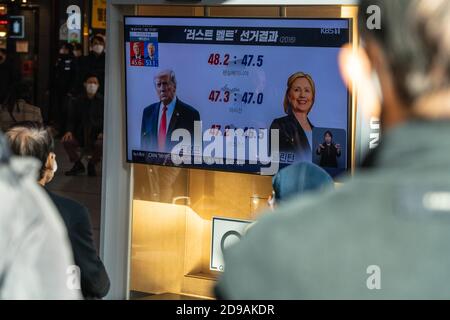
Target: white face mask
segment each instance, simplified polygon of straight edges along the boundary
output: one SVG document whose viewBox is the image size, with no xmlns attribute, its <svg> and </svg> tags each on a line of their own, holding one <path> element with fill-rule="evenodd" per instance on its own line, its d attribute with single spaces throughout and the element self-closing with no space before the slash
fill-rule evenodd
<svg viewBox="0 0 450 320">
<path fill-rule="evenodd" d="M 100 45 L 94 45 L 93 47 L 93 51 L 98 54 L 101 54 L 103 52 L 104 48 L 104 46 Z"/>
<path fill-rule="evenodd" d="M 86 85 L 86 90 L 88 94 L 95 95 L 98 89 L 98 85 L 94 83 L 90 83 Z"/>
<path fill-rule="evenodd" d="M 53 173 L 56 173 L 57 169 L 58 171 L 58 166 L 56 161 L 55 159 L 53 169 Z"/>
</svg>

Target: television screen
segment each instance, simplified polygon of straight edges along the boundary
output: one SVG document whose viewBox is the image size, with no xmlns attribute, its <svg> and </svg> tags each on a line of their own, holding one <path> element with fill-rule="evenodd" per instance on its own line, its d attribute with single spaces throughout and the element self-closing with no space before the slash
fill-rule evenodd
<svg viewBox="0 0 450 320">
<path fill-rule="evenodd" d="M 263 174 L 274 174 L 281 168 L 296 162 L 307 161 L 318 164 L 334 176 L 348 169 L 350 150 L 350 111 L 349 94 L 340 76 L 337 59 L 340 47 L 349 41 L 349 19 L 290 19 L 125 17 L 125 42 L 127 148 L 127 159 L 131 162 Z"/>
</svg>

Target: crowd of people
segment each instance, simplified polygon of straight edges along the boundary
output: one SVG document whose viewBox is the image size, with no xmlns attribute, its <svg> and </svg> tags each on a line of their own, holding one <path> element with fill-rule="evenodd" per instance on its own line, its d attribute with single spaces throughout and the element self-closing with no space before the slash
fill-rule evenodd
<svg viewBox="0 0 450 320">
<path fill-rule="evenodd" d="M 87 172 L 81 160 L 88 157 L 87 176 L 97 176 L 96 167 L 102 156 L 103 122 L 104 102 L 103 98 L 105 71 L 105 38 L 97 34 L 91 39 L 89 55 L 84 56 L 82 46 L 77 43 L 61 43 L 50 83 L 51 102 L 46 113 L 42 107 L 33 105 L 32 87 L 22 79 L 15 65 L 14 57 L 9 56 L 8 51 L 0 48 L 0 196 L 2 203 L 0 218 L 0 251 L 6 254 L 0 263 L 0 299 L 100 299 L 109 292 L 110 281 L 105 268 L 97 253 L 94 242 L 90 213 L 88 209 L 76 201 L 56 194 L 47 188 L 57 169 L 55 141 L 61 142 L 73 167 L 65 175 L 80 175 Z M 73 273 L 73 280 L 69 286 L 67 276 Z"/>
<path fill-rule="evenodd" d="M 31 96 L 32 88 L 22 80 L 6 50 L 0 49 L 0 128 L 4 133 L 11 127 L 24 121 L 28 121 L 51 127 L 54 136 L 61 139 L 69 159 L 73 163 L 73 167 L 67 171 L 65 175 L 80 175 L 85 173 L 86 169 L 82 162 L 84 158 L 88 158 L 87 171 L 88 176 L 97 176 L 96 165 L 101 159 L 102 149 L 103 126 L 105 63 L 105 37 L 99 34 L 91 38 L 89 55 L 84 56 L 81 44 L 65 42 L 61 43 L 49 87 L 50 101 L 45 117 L 43 117 L 43 106 L 33 106 Z"/>
<path fill-rule="evenodd" d="M 363 45 L 356 49 L 348 47 L 342 49 L 339 61 L 345 83 L 365 83 L 358 88 L 361 100 L 370 98 L 375 101 L 360 101 L 362 105 L 381 105 L 382 142 L 369 154 L 354 176 L 338 188 L 332 188 L 334 183 L 324 170 L 312 164 L 291 166 L 280 171 L 273 181 L 273 212 L 265 215 L 249 229 L 239 243 L 224 251 L 225 271 L 215 287 L 216 297 L 226 299 L 449 299 L 449 291 L 446 280 L 450 278 L 450 169 L 450 33 L 450 3 L 446 0 L 373 0 L 360 0 L 359 25 Z M 87 210 L 73 201 L 56 196 L 44 188 L 52 179 L 57 166 L 53 138 L 48 130 L 29 122 L 8 124 L 6 139 L 0 136 L 0 253 L 0 298 L 59 298 L 102 297 L 109 289 L 109 278 L 93 247 Z M 94 37 L 91 55 L 85 59 L 89 72 L 82 73 L 74 109 L 68 108 L 69 120 L 60 132 L 66 150 L 75 164 L 70 174 L 78 174 L 86 170 L 75 150 L 80 146 L 95 153 L 102 139 L 102 98 L 104 75 L 94 68 L 103 54 L 103 42 Z M 1 92 L 6 105 L 1 107 L 14 120 L 22 110 L 32 110 L 22 92 L 9 89 Z M 81 270 L 81 292 L 67 289 L 66 270 L 75 263 Z M 318 154 L 330 153 L 333 160 L 340 155 L 339 146 L 333 145 L 331 132 L 325 132 L 324 142 L 315 149 Z M 367 28 L 368 13 L 373 6 L 380 8 L 382 21 L 381 28 Z M 77 92 L 77 84 L 64 87 L 68 97 Z M 378 270 L 382 280 L 371 280 L 370 270 Z M 15 155 L 36 158 L 39 162 L 11 157 L 9 150 Z M 94 155 L 87 167 L 90 172 L 98 159 Z M 66 46 L 60 51 L 64 55 L 70 54 L 72 48 Z M 304 115 L 303 122 L 307 131 L 311 125 Z M 0 51 L 0 69 L 4 60 L 5 53 Z"/>
</svg>

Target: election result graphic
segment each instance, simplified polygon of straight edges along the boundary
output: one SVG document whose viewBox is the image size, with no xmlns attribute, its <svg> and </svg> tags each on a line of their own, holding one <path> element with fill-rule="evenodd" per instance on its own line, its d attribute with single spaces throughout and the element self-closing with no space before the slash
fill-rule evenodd
<svg viewBox="0 0 450 320">
<path fill-rule="evenodd" d="M 207 169 L 254 173 L 260 173 L 262 167 L 268 167 L 275 160 L 279 168 L 300 161 L 306 161 L 331 165 L 324 168 L 334 176 L 348 169 L 350 120 L 349 95 L 339 73 L 337 57 L 341 46 L 349 42 L 349 19 L 257 19 L 125 17 L 124 35 L 125 43 L 127 138 L 127 158 L 130 162 L 169 165 L 177 165 Z M 184 156 L 183 161 L 176 161 L 171 155 L 176 154 Z M 333 148 L 328 146 L 329 133 L 333 134 Z M 332 150 L 336 159 L 328 160 L 328 150 Z"/>
</svg>

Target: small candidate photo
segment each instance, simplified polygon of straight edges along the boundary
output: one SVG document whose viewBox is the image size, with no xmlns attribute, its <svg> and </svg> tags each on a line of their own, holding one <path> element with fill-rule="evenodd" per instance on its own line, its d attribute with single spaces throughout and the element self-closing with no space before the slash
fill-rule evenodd
<svg viewBox="0 0 450 320">
<path fill-rule="evenodd" d="M 314 147 L 313 162 L 326 170 L 333 177 L 345 171 L 346 165 L 346 131 L 342 129 L 316 128 L 314 130 L 313 135 Z"/>
<path fill-rule="evenodd" d="M 144 58 L 143 54 L 144 44 L 141 42 L 130 42 L 130 62 L 131 66 L 144 66 Z"/>
<path fill-rule="evenodd" d="M 270 129 L 279 129 L 279 148 L 280 154 L 293 154 L 295 157 L 294 161 L 311 161 L 313 139 L 312 134 L 314 127 L 308 117 L 314 105 L 316 90 L 315 84 L 312 76 L 303 72 L 296 72 L 287 78 L 286 90 L 283 102 L 283 110 L 286 115 L 276 119 L 271 124 Z"/>
<path fill-rule="evenodd" d="M 141 129 L 141 151 L 170 152 L 174 146 L 179 142 L 177 141 L 171 141 L 172 132 L 181 128 L 189 131 L 193 140 L 194 134 L 194 121 L 200 121 L 200 115 L 196 108 L 182 101 L 177 95 L 177 82 L 174 70 L 164 70 L 157 73 L 154 77 L 152 85 L 159 99 L 160 100 L 146 107 L 143 111 Z M 194 142 L 191 141 L 191 147 Z"/>
<path fill-rule="evenodd" d="M 158 46 L 156 41 L 149 41 L 144 43 L 145 51 L 145 56 L 144 54 L 145 61 L 145 65 L 148 66 L 153 67 L 157 67 L 158 65 Z"/>
</svg>

